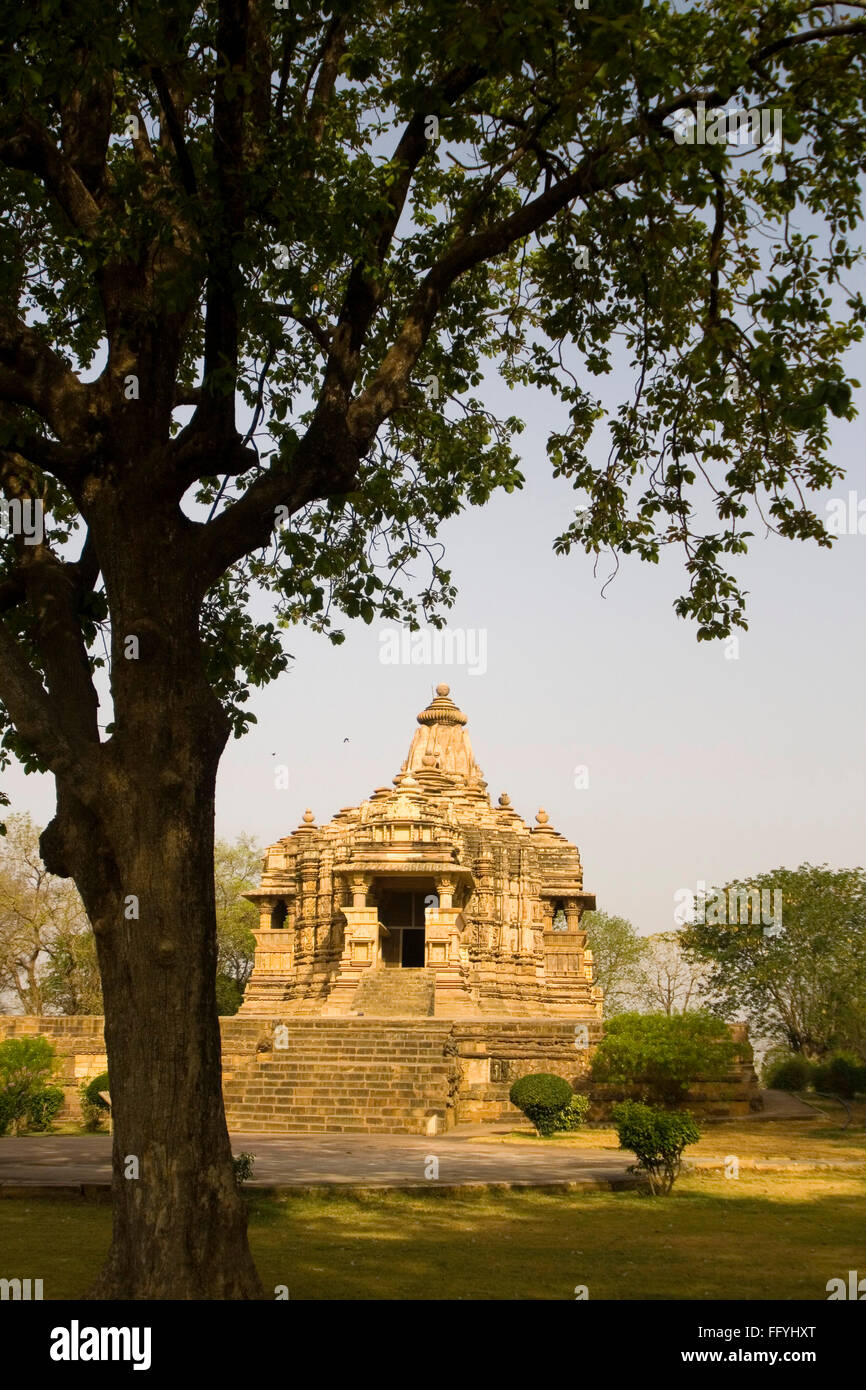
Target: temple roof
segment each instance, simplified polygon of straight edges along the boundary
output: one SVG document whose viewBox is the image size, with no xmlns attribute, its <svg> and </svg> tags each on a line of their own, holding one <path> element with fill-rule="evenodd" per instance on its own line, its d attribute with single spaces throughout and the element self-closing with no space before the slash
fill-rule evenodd
<svg viewBox="0 0 866 1390">
<path fill-rule="evenodd" d="M 426 782 L 446 779 L 472 786 L 483 785 L 483 774 L 475 761 L 466 727 L 467 717 L 450 698 L 450 690 L 448 684 L 438 684 L 434 700 L 416 716 L 419 727 L 414 734 L 402 772 L 414 775 L 421 774 L 419 780 Z"/>
<path fill-rule="evenodd" d="M 345 806 L 321 827 L 309 808 L 296 830 L 268 849 L 262 887 L 245 895 L 251 898 L 266 896 L 276 887 L 291 893 L 296 863 L 327 853 L 337 875 L 366 870 L 375 875 L 453 873 L 471 877 L 477 871 L 490 872 L 494 860 L 500 865 L 516 852 L 519 858 L 510 860 L 515 870 L 525 849 L 530 851 L 539 879 L 536 892 L 545 897 L 579 897 L 586 906 L 595 905 L 591 895 L 583 893 L 580 857 L 577 848 L 551 826 L 546 810 L 540 809 L 532 826 L 519 815 L 505 792 L 493 806 L 481 770 L 475 760 L 467 731 L 467 718 L 450 697 L 449 685 L 439 684 L 431 702 L 418 715 L 408 754 L 391 785 L 378 787 L 357 806 Z"/>
</svg>

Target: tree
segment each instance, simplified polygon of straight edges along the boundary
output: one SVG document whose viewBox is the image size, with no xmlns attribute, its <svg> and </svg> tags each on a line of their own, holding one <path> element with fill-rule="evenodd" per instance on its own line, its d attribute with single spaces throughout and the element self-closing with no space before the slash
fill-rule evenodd
<svg viewBox="0 0 866 1390">
<path fill-rule="evenodd" d="M 580 925 L 588 932 L 588 944 L 592 952 L 596 981 L 604 990 L 604 1011 L 607 1018 L 634 1005 L 634 991 L 640 975 L 640 967 L 646 952 L 646 938 L 640 937 L 631 922 L 622 917 L 599 911 L 584 913 Z"/>
<path fill-rule="evenodd" d="M 57 1009 L 62 1012 L 82 1012 L 77 1008 L 67 1008 L 70 989 L 76 989 L 76 999 L 89 980 L 90 1000 L 98 1005 L 91 1012 L 100 1012 L 98 974 L 91 944 L 89 963 L 82 968 L 93 936 L 75 885 L 48 872 L 39 855 L 39 830 L 28 815 L 10 816 L 5 837 L 0 842 L 0 991 L 12 995 L 23 1012 L 37 1015 Z M 77 960 L 77 973 L 74 980 L 69 979 Z"/>
<path fill-rule="evenodd" d="M 623 1013 L 609 1021 L 592 1061 L 593 1081 L 618 1087 L 639 1088 L 644 1099 L 675 1107 L 694 1082 L 700 1080 L 721 1080 L 726 1076 L 739 1049 L 726 1024 L 708 1012 L 693 1011 L 675 1015 Z"/>
<path fill-rule="evenodd" d="M 221 1015 L 237 1013 L 254 964 L 255 940 L 252 929 L 258 923 L 255 907 L 242 897 L 243 892 L 257 885 L 261 868 L 262 852 L 250 836 L 241 834 L 233 843 L 217 839 L 215 846 L 215 882 L 217 941 L 218 945 L 217 984 L 218 1011 Z"/>
<path fill-rule="evenodd" d="M 646 939 L 646 947 L 635 984 L 633 997 L 637 1006 L 648 1011 L 661 1011 L 668 1015 L 702 1007 L 707 971 L 707 966 L 683 952 L 681 931 L 654 934 Z"/>
<path fill-rule="evenodd" d="M 686 1146 L 697 1143 L 702 1135 L 692 1115 L 687 1112 L 677 1113 L 653 1108 L 638 1102 L 624 1101 L 613 1107 L 612 1116 L 621 1148 L 631 1150 L 638 1160 L 634 1169 L 647 1175 L 652 1195 L 668 1195 L 681 1170 L 683 1152 Z"/>
<path fill-rule="evenodd" d="M 43 981 L 43 993 L 46 1013 L 57 1012 L 68 1015 L 99 1015 L 103 1013 L 102 993 L 95 939 L 89 924 L 85 919 L 81 924 L 57 934 L 50 952 L 50 962 Z"/>
<path fill-rule="evenodd" d="M 798 869 L 780 869 L 728 885 L 722 891 L 728 910 L 703 913 L 723 920 L 697 921 L 683 930 L 683 943 L 692 958 L 708 967 L 707 996 L 714 1009 L 726 1017 L 746 1020 L 756 1036 L 816 1060 L 835 1048 L 851 1048 L 866 1056 L 866 873 L 862 868 L 837 870 L 803 863 Z M 752 909 L 774 896 L 781 922 L 763 921 L 756 911 L 733 911 L 730 904 L 742 902 Z"/>
<path fill-rule="evenodd" d="M 97 939 L 114 1107 L 114 1236 L 94 1297 L 259 1297 L 221 1104 L 212 836 L 216 770 L 227 739 L 248 727 L 247 694 L 286 667 L 279 624 L 304 621 L 340 640 L 335 616 L 439 621 L 455 590 L 434 546 L 438 521 L 520 483 L 516 418 L 497 419 L 475 393 L 489 359 L 507 383 L 535 386 L 561 401 L 566 421 L 547 441 L 554 472 L 572 480 L 582 506 L 554 544 L 658 558 L 664 544 L 683 546 L 688 587 L 676 606 L 709 639 L 745 623 L 743 597 L 728 563 L 748 546 L 750 506 L 784 537 L 831 541 L 808 496 L 840 475 L 827 453 L 829 416 L 854 418 L 845 354 L 862 335 L 864 300 L 843 287 L 857 256 L 866 26 L 857 6 L 815 11 L 780 0 L 674 6 L 666 0 L 616 0 L 581 11 L 569 0 L 523 5 L 363 1 L 281 9 L 253 0 L 122 7 L 51 0 L 15 11 L 0 54 L 0 303 L 0 473 L 11 524 L 0 562 L 0 687 L 7 753 L 56 777 L 57 813 L 41 839 L 45 865 L 77 884 Z M 780 112 L 784 140 L 746 153 L 703 138 L 706 118 L 737 102 Z M 632 362 L 636 390 L 610 418 L 612 453 L 599 467 L 585 449 L 601 410 L 588 381 L 609 371 L 614 334 Z M 274 595 L 276 622 L 251 615 L 245 601 L 258 587 Z M 123 1181 L 122 1155 L 139 1156 L 141 1180 Z M 689 112 L 700 122 L 701 141 L 683 142 Z M 799 229 L 804 208 L 818 231 Z"/>
</svg>

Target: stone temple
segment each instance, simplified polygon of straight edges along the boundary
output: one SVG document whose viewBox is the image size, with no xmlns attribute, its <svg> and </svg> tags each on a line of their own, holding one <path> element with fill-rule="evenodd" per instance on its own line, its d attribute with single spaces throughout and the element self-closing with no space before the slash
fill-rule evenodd
<svg viewBox="0 0 866 1390">
<path fill-rule="evenodd" d="M 260 887 L 245 895 L 258 904 L 260 915 L 255 963 L 240 1016 L 276 1020 L 297 1018 L 568 1019 L 599 1023 L 603 993 L 593 980 L 592 957 L 579 923 L 584 910 L 595 908 L 595 896 L 585 893 L 579 850 L 554 829 L 542 809 L 530 828 L 503 793 L 494 807 L 467 735 L 467 719 L 441 683 L 432 702 L 419 715 L 407 757 L 391 786 L 380 787 L 358 806 L 344 808 L 322 827 L 308 809 L 296 831 L 267 848 Z"/>
<path fill-rule="evenodd" d="M 591 1055 L 602 1035 L 602 999 L 580 918 L 596 901 L 584 891 L 579 853 L 539 811 L 531 828 L 502 795 L 493 807 L 466 732 L 466 718 L 441 684 L 431 704 L 421 712 L 407 758 L 393 783 L 319 827 L 308 810 L 296 831 L 267 849 L 260 887 L 248 894 L 260 909 L 255 966 L 239 1015 L 221 1019 L 223 1086 L 228 1124 L 238 1134 L 342 1132 L 435 1134 L 457 1124 L 516 1120 L 508 1095 L 513 1080 L 530 1072 L 555 1072 L 578 1090 L 588 1090 Z M 0 1017 L 0 1037 L 43 1034 L 53 1041 L 64 1064 L 65 1116 L 78 1115 L 79 1084 L 107 1067 L 102 1017 Z M 755 1106 L 759 1088 L 749 1054 L 723 1082 L 700 1083 L 702 1107 L 715 1114 L 746 1113 Z"/>
</svg>

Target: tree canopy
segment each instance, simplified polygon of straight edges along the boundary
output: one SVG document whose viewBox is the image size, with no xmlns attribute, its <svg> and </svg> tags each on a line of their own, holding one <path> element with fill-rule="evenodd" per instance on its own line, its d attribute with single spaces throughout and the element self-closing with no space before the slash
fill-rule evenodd
<svg viewBox="0 0 866 1390">
<path fill-rule="evenodd" d="M 817 1058 L 837 1048 L 851 1048 L 866 1058 L 866 874 L 862 868 L 834 870 L 828 866 L 804 864 L 795 869 L 779 869 L 728 885 L 727 892 L 772 892 L 781 898 L 781 930 L 764 925 L 755 914 L 737 921 L 728 912 L 722 921 L 696 922 L 682 932 L 683 947 L 708 971 L 705 987 L 708 998 L 726 1018 L 747 1020 L 753 1037 Z"/>
<path fill-rule="evenodd" d="M 44 544 L 6 538 L 0 556 L 2 702 L 10 720 L 3 743 L 33 765 L 58 767 L 98 735 L 91 671 L 104 663 L 113 607 L 107 524 L 143 530 L 140 498 L 116 512 L 116 487 L 138 471 L 151 509 L 182 538 L 201 607 L 200 631 L 210 681 L 241 733 L 248 687 L 271 679 L 286 665 L 277 624 L 252 617 L 244 601 L 255 584 L 273 591 L 279 620 L 306 620 L 340 638 L 334 616 L 438 614 L 454 590 L 434 543 L 438 521 L 520 482 L 516 417 L 495 418 L 478 390 L 486 364 L 509 384 L 528 383 L 563 401 L 568 423 L 547 440 L 553 469 L 573 482 L 581 504 L 555 543 L 657 559 L 665 544 L 684 546 L 689 586 L 677 606 L 710 638 L 744 622 L 744 600 L 730 566 L 747 544 L 753 503 L 781 535 L 830 541 L 808 497 L 839 474 L 827 451 L 829 417 L 853 415 L 846 351 L 862 334 L 864 300 L 847 283 L 856 260 L 864 145 L 864 21 L 859 7 L 731 0 L 688 6 L 618 0 L 585 9 L 557 0 L 532 5 L 428 3 L 273 7 L 258 0 L 164 6 L 47 2 L 7 15 L 0 59 L 0 290 L 0 482 L 7 497 L 45 504 Z M 703 103 L 709 114 L 744 108 L 779 113 L 783 146 L 680 143 L 676 125 Z M 591 381 L 608 373 L 616 344 L 629 356 L 635 390 L 610 417 L 610 457 L 595 462 L 586 448 L 601 409 Z M 67 713 L 52 718 L 42 683 Z"/>
</svg>

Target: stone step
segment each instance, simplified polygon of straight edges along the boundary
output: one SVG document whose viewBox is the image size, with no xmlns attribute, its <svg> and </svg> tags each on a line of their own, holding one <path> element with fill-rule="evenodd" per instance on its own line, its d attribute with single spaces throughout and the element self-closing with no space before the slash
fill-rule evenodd
<svg viewBox="0 0 866 1390">
<path fill-rule="evenodd" d="M 339 1019 L 287 1022 L 287 1048 L 257 1054 L 226 1079 L 224 1091 L 228 1123 L 236 1130 L 259 1133 L 350 1132 L 357 1133 L 426 1133 L 434 1116 L 444 1124 L 449 1108 L 449 1088 L 452 1064 L 443 1050 L 450 1024 L 419 1025 L 413 1020 L 397 1024 Z M 418 970 L 413 987 L 424 994 L 428 987 Z"/>
<path fill-rule="evenodd" d="M 406 1015 L 433 1016 L 435 996 L 435 971 L 422 968 L 392 968 L 382 967 L 366 970 L 353 994 L 351 1009 L 353 1015 L 369 1016 Z"/>
</svg>

